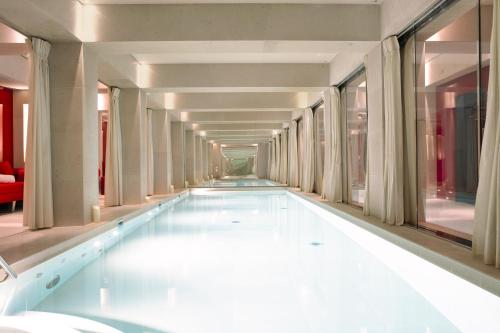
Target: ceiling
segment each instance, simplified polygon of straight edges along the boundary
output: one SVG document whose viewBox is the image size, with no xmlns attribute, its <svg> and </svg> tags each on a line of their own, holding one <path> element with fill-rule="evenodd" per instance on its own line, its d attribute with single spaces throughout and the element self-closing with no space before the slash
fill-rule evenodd
<svg viewBox="0 0 500 333">
<path fill-rule="evenodd" d="M 380 41 L 380 0 L 100 0 L 26 0 L 22 2 L 9 1 L 2 8 L 0 17 L 28 35 L 35 35 L 50 41 L 74 42 L 81 41 L 99 57 L 98 79 L 107 85 L 125 88 L 140 88 L 146 91 L 148 108 L 170 113 L 175 121 L 182 121 L 190 128 L 215 143 L 247 146 L 268 140 L 304 109 L 318 100 L 322 91 L 331 84 L 331 64 L 337 59 L 353 58 L 360 59 Z"/>
<path fill-rule="evenodd" d="M 215 4 L 220 3 L 224 4 L 229 3 L 251 3 L 274 4 L 380 4 L 384 0 L 78 0 L 84 4 L 176 4 L 211 3 Z"/>
</svg>

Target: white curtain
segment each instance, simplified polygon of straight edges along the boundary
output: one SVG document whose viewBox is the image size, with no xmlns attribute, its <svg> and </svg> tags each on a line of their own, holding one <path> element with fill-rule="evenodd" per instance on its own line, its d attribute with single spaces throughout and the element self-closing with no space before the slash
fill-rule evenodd
<svg viewBox="0 0 500 333">
<path fill-rule="evenodd" d="M 304 112 L 304 116 L 303 121 L 304 125 L 304 132 L 303 161 L 302 177 L 301 190 L 308 193 L 313 192 L 314 186 L 314 173 L 315 167 L 314 162 L 314 124 L 313 113 L 311 108 L 306 108 Z"/>
<path fill-rule="evenodd" d="M 493 18 L 491 38 L 491 49 L 486 118 L 479 170 L 479 182 L 477 192 L 475 210 L 475 220 L 472 243 L 474 255 L 482 256 L 485 263 L 494 265 L 500 269 L 500 155 L 500 66 L 499 62 L 500 48 L 500 6 L 499 1 L 494 1 L 493 10 Z"/>
<path fill-rule="evenodd" d="M 366 163 L 365 170 L 365 190 L 363 206 L 363 215 L 370 215 L 370 198 L 371 194 L 370 181 L 370 150 L 370 140 L 367 139 Z M 364 58 L 365 74 L 368 83 L 370 73 L 368 63 L 368 58 L 366 54 Z M 341 93 L 341 104 L 343 109 L 347 109 L 346 92 L 344 88 Z M 350 184 L 346 184 L 344 192 L 349 199 L 352 198 L 352 189 Z M 347 159 L 346 171 L 347 179 L 350 178 L 348 174 L 350 169 L 349 159 Z M 367 138 L 371 137 L 370 136 L 370 127 L 368 123 L 367 130 Z"/>
<path fill-rule="evenodd" d="M 153 140 L 153 131 L 152 126 L 153 122 L 152 117 L 152 110 L 147 108 L 146 113 L 146 148 L 147 180 L 147 194 L 150 195 L 154 194 L 154 161 Z"/>
<path fill-rule="evenodd" d="M 167 192 L 171 192 L 171 185 L 173 185 L 173 168 L 172 147 L 172 130 L 170 114 L 167 113 L 166 118 L 167 116 L 167 125 L 166 123 L 167 129 Z"/>
<path fill-rule="evenodd" d="M 278 182 L 280 181 L 281 155 L 281 145 L 280 134 L 278 134 L 277 136 L 276 134 L 275 145 L 275 170 L 274 181 Z"/>
<path fill-rule="evenodd" d="M 111 88 L 111 97 L 108 124 L 107 134 L 105 178 L 105 198 L 104 202 L 106 207 L 123 205 L 123 182 L 122 159 L 122 143 L 119 106 L 119 99 L 120 89 L 115 87 Z"/>
<path fill-rule="evenodd" d="M 403 59 L 402 69 L 403 87 L 403 103 L 404 111 L 403 115 L 404 123 L 404 140 L 403 144 L 404 154 L 404 211 L 405 221 L 413 224 L 417 224 L 417 178 L 416 127 L 416 112 L 415 89 L 415 39 L 413 35 L 406 43 L 403 49 Z"/>
<path fill-rule="evenodd" d="M 381 219 L 385 222 L 392 225 L 402 225 L 404 222 L 404 199 L 403 185 L 404 181 L 403 164 L 403 127 L 401 85 L 401 62 L 398 41 L 396 37 L 392 36 L 383 41 L 382 45 L 383 49 L 383 73 L 384 107 L 384 144 L 383 187 L 384 189 L 382 213 Z"/>
<path fill-rule="evenodd" d="M 314 189 L 315 193 L 321 194 L 322 190 L 323 176 L 323 149 L 321 140 L 322 130 L 322 126 L 324 123 L 323 114 L 324 112 L 319 111 L 322 109 L 317 109 L 314 113 L 314 136 L 315 150 L 314 154 L 315 158 L 315 182 Z"/>
<path fill-rule="evenodd" d="M 336 87 L 332 87 L 324 92 L 324 104 L 325 109 L 324 113 L 325 131 L 325 155 L 324 172 L 322 196 L 329 201 L 334 202 L 342 202 L 342 183 L 343 179 L 342 174 L 342 133 L 341 110 L 341 98 L 339 89 Z"/>
<path fill-rule="evenodd" d="M 288 182 L 288 129 L 284 128 L 281 132 L 281 149 L 280 174 L 280 178 L 279 180 L 281 184 L 287 184 Z"/>
<path fill-rule="evenodd" d="M 271 141 L 267 143 L 267 178 L 270 179 L 271 179 L 272 158 L 272 139 Z"/>
<path fill-rule="evenodd" d="M 289 130 L 289 143 L 290 147 L 289 166 L 289 186 L 294 187 L 299 186 L 299 165 L 298 156 L 297 133 L 297 120 L 292 120 Z"/>
<path fill-rule="evenodd" d="M 30 229 L 48 228 L 54 226 L 53 213 L 51 151 L 50 108 L 49 66 L 48 59 L 51 47 L 49 43 L 34 37 L 31 42 L 32 50 L 31 54 L 30 89 L 31 94 L 29 106 L 25 170 L 24 195 L 23 224 Z"/>
<path fill-rule="evenodd" d="M 277 138 L 273 137 L 270 144 L 270 156 L 271 160 L 270 177 L 271 180 L 275 180 L 276 161 L 276 153 L 275 155 L 276 142 L 275 144 L 276 139 Z"/>
</svg>

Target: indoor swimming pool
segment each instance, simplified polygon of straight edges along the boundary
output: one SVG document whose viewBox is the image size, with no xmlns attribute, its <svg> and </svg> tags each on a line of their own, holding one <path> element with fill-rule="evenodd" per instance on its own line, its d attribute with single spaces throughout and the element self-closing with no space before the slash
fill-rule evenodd
<svg viewBox="0 0 500 333">
<path fill-rule="evenodd" d="M 228 192 L 208 190 L 192 190 L 189 195 L 175 203 L 149 213 L 149 221 L 141 220 L 131 227 L 126 223 L 109 234 L 109 239 L 116 238 L 107 248 L 102 246 L 107 240 L 92 241 L 89 246 L 95 249 L 95 258 L 66 279 L 46 295 L 40 296 L 48 286 L 44 283 L 38 293 L 41 301 L 21 300 L 28 310 L 61 314 L 85 318 L 108 325 L 122 332 L 207 333 L 262 333 L 325 332 L 358 333 L 393 332 L 397 333 L 500 332 L 500 301 L 498 297 L 378 237 L 348 221 L 292 193 L 282 190 Z M 21 275 L 37 273 L 36 267 Z M 131 228 L 128 233 L 119 228 Z M 74 258 L 83 258 L 78 252 Z"/>
<path fill-rule="evenodd" d="M 265 179 L 249 178 L 225 178 L 221 179 L 212 179 L 196 187 L 199 187 L 228 188 L 241 187 L 269 187 L 282 186 L 282 185 L 270 180 Z"/>
</svg>

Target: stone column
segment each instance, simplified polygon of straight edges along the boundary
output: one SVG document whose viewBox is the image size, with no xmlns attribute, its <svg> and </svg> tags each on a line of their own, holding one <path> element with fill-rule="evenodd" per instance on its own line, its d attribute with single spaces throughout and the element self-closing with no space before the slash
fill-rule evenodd
<svg viewBox="0 0 500 333">
<path fill-rule="evenodd" d="M 202 140 L 201 136 L 197 135 L 195 135 L 195 157 L 196 155 L 195 164 L 195 184 L 197 185 L 201 183 L 202 181 L 203 176 L 202 165 L 203 158 L 202 147 Z"/>
<path fill-rule="evenodd" d="M 121 89 L 120 98 L 120 109 L 122 140 L 123 176 L 123 190 L 124 204 L 136 204 L 144 202 L 147 193 L 146 156 L 145 131 L 146 115 L 146 97 L 144 92 L 136 88 Z"/>
<path fill-rule="evenodd" d="M 49 57 L 50 75 L 51 129 L 53 198 L 55 226 L 83 225 L 91 221 L 91 207 L 98 204 L 98 127 L 97 94 L 98 67 L 97 56 L 83 44 L 76 43 L 53 43 Z"/>
<path fill-rule="evenodd" d="M 184 124 L 181 122 L 170 122 L 171 129 L 172 151 L 172 182 L 175 188 L 184 188 L 185 184 L 186 176 L 187 155 L 186 154 L 184 130 Z"/>
<path fill-rule="evenodd" d="M 205 138 L 202 138 L 202 177 L 203 181 L 207 180 L 208 178 L 208 143 Z"/>
<path fill-rule="evenodd" d="M 153 110 L 152 113 L 153 146 L 154 166 L 154 194 L 164 194 L 169 192 L 168 161 L 168 144 L 170 139 L 168 138 L 169 134 L 169 121 L 167 113 L 165 110 Z"/>
<path fill-rule="evenodd" d="M 190 185 L 196 185 L 196 151 L 195 136 L 194 131 L 190 130 L 185 130 L 185 167 L 186 179 Z"/>
</svg>

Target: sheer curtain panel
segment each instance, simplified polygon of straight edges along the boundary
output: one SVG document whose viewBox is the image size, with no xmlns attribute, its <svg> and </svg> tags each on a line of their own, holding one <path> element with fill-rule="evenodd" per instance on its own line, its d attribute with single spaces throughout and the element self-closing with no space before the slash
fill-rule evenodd
<svg viewBox="0 0 500 333">
<path fill-rule="evenodd" d="M 392 36 L 383 41 L 382 45 L 383 49 L 383 79 L 384 101 L 384 157 L 383 178 L 384 198 L 382 210 L 382 220 L 388 224 L 395 225 L 402 225 L 404 222 L 404 216 L 403 185 L 404 181 L 403 166 L 403 129 L 402 110 L 400 54 L 398 41 L 396 37 Z"/>
<path fill-rule="evenodd" d="M 50 109 L 49 64 L 48 59 L 51 47 L 49 43 L 34 37 L 31 42 L 30 100 L 29 104 L 27 141 L 25 167 L 23 224 L 30 229 L 48 228 L 54 226 L 53 213 L 52 175 L 51 160 Z"/>
<path fill-rule="evenodd" d="M 315 168 L 314 151 L 314 122 L 313 113 L 311 108 L 306 108 L 304 112 L 304 116 L 303 123 L 304 121 L 303 157 L 303 162 L 301 190 L 308 193 L 313 192 L 314 188 L 314 172 Z"/>
<path fill-rule="evenodd" d="M 282 184 L 287 184 L 288 182 L 288 129 L 286 128 L 281 131 L 281 149 L 280 173 L 280 177 L 279 182 Z"/>
<path fill-rule="evenodd" d="M 154 162 L 153 141 L 153 133 L 152 126 L 153 122 L 152 117 L 152 109 L 146 109 L 146 147 L 147 179 L 147 194 L 150 195 L 154 194 Z"/>
<path fill-rule="evenodd" d="M 108 123 L 107 138 L 105 181 L 105 198 L 104 202 L 106 207 L 123 205 L 123 187 L 122 154 L 122 143 L 120 119 L 119 102 L 120 89 L 115 87 L 111 88 L 111 97 Z"/>
<path fill-rule="evenodd" d="M 491 37 L 491 49 L 486 118 L 479 170 L 479 181 L 475 209 L 475 222 L 472 242 L 474 254 L 482 256 L 485 263 L 494 265 L 500 269 L 500 155 L 500 67 L 499 63 L 500 45 L 500 2 L 496 0 L 493 6 L 493 23 Z"/>
<path fill-rule="evenodd" d="M 289 130 L 290 153 L 289 162 L 289 186 L 294 187 L 299 186 L 299 163 L 298 156 L 297 133 L 297 120 L 292 120 Z"/>
<path fill-rule="evenodd" d="M 402 75 L 403 83 L 403 105 L 404 111 L 403 115 L 404 123 L 404 135 L 403 139 L 404 161 L 404 218 L 406 223 L 417 224 L 417 175 L 416 130 L 416 113 L 415 90 L 415 37 L 411 36 L 407 41 L 403 49 L 403 62 L 402 67 L 403 71 Z"/>
</svg>

